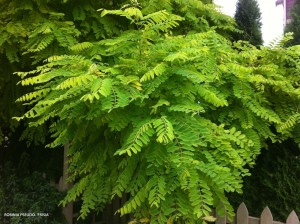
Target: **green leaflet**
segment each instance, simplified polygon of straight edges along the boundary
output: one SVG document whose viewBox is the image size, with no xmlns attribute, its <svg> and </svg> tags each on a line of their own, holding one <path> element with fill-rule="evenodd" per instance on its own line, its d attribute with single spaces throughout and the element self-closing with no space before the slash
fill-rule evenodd
<svg viewBox="0 0 300 224">
<path fill-rule="evenodd" d="M 173 140 L 174 138 L 173 127 L 171 123 L 166 119 L 168 118 L 164 116 L 154 121 L 153 124 L 154 127 L 157 135 L 157 139 L 156 139 L 159 143 L 163 143 L 166 144 Z"/>
<path fill-rule="evenodd" d="M 132 154 L 132 153 L 136 154 L 141 151 L 142 147 L 146 145 L 150 142 L 150 138 L 154 133 L 152 125 L 152 121 L 145 121 L 147 122 L 143 122 L 136 127 L 125 142 L 123 148 L 118 150 L 115 154 L 120 155 L 127 153 L 130 157 Z"/>
<path fill-rule="evenodd" d="M 142 82 L 153 79 L 156 77 L 154 76 L 159 76 L 163 74 L 165 71 L 165 67 L 164 63 L 159 63 L 161 64 L 156 65 L 154 68 L 149 71 L 143 76 L 141 77 L 140 81 Z"/>
<path fill-rule="evenodd" d="M 113 82 L 111 79 L 107 78 L 103 79 L 97 78 L 94 82 L 91 87 L 91 93 L 85 94 L 81 99 L 85 101 L 89 100 L 92 103 L 94 99 L 99 100 L 101 95 L 105 97 L 108 97 L 112 92 L 112 86 Z M 87 76 L 89 77 L 91 76 Z M 90 79 L 92 78 L 88 78 Z"/>
</svg>

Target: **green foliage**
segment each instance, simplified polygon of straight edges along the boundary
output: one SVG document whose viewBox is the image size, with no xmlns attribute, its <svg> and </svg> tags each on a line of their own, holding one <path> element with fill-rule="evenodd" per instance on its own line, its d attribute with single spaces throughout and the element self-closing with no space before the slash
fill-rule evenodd
<svg viewBox="0 0 300 224">
<path fill-rule="evenodd" d="M 78 51 L 87 50 L 88 46 L 78 42 L 82 39 L 89 40 L 98 40 L 115 34 L 120 32 L 119 25 L 117 20 L 100 17 L 97 9 L 108 5 L 110 0 L 98 2 L 92 1 L 69 2 L 58 0 L 53 1 L 35 0 L 26 0 L 22 1 L 14 0 L 1 0 L 0 5 L 0 23 L 0 80 L 0 144 L 3 139 L 2 131 L 9 132 L 14 131 L 18 123 L 10 118 L 14 116 L 19 116 L 24 113 L 24 108 L 14 102 L 26 92 L 30 91 L 31 87 L 26 90 L 15 84 L 20 80 L 12 73 L 20 71 L 30 71 L 35 69 L 36 65 L 40 64 L 50 56 L 65 54 L 71 50 Z"/>
<path fill-rule="evenodd" d="M 29 175 L 25 175 L 20 176 L 16 173 L 21 171 L 14 169 L 10 163 L 5 163 L 4 170 L 0 177 L 0 201 L 1 223 L 20 224 L 41 224 L 39 223 L 51 224 L 66 223 L 61 213 L 61 209 L 57 205 L 64 195 L 49 185 L 49 182 L 43 177 L 41 173 L 35 172 Z M 31 217 L 19 216 L 5 217 L 3 213 L 30 213 L 36 215 Z M 48 213 L 50 216 L 39 216 L 38 213 Z"/>
<path fill-rule="evenodd" d="M 80 218 L 85 218 L 91 210 L 101 210 L 112 198 L 130 194 L 130 198 L 118 212 L 122 215 L 132 213 L 137 220 L 147 218 L 152 223 L 202 223 L 210 219 L 211 208 L 216 207 L 219 212 L 232 217 L 233 211 L 226 197 L 226 192 L 241 192 L 243 177 L 249 175 L 248 165 L 252 166 L 266 140 L 280 141 L 290 137 L 299 138 L 297 113 L 299 105 L 299 54 L 296 48 L 285 49 L 280 46 L 259 49 L 241 42 L 233 44 L 220 34 L 234 29 L 232 20 L 216 11 L 214 5 L 195 0 L 133 1 L 122 7 L 115 2 L 109 10 L 106 3 L 95 4 L 91 1 L 80 2 L 78 6 L 68 1 L 61 5 L 62 10 L 67 9 L 73 13 L 61 14 L 57 5 L 54 13 L 46 13 L 50 31 L 41 27 L 41 23 L 31 31 L 27 38 L 32 39 L 24 43 L 25 55 L 30 55 L 38 65 L 29 71 L 16 73 L 21 77 L 20 85 L 31 86 L 34 90 L 17 99 L 30 107 L 24 115 L 16 118 L 29 120 L 32 127 L 48 124 L 53 140 L 49 147 L 54 147 L 69 144 L 70 180 L 76 182 L 70 191 L 62 204 L 80 197 L 83 201 Z M 43 39 L 44 35 L 52 35 L 54 39 Z M 53 9 L 50 3 L 45 10 Z"/>
<path fill-rule="evenodd" d="M 239 32 L 234 34 L 234 38 L 237 42 L 237 40 L 242 40 L 249 41 L 252 45 L 257 46 L 259 46 L 263 44 L 262 34 L 261 29 L 261 14 L 258 3 L 256 0 L 238 0 L 235 15 L 234 17 L 237 25 L 237 28 L 241 30 L 243 32 Z"/>
<path fill-rule="evenodd" d="M 235 194 L 230 196 L 230 200 L 234 206 L 238 206 L 242 200 L 245 202 L 251 215 L 259 217 L 265 206 L 267 206 L 271 209 L 274 220 L 279 220 L 284 221 L 293 209 L 299 215 L 300 208 L 298 201 L 298 196 L 300 193 L 300 185 L 298 179 L 300 172 L 299 159 L 300 151 L 296 144 L 290 139 L 282 143 L 270 145 L 269 149 L 263 150 L 261 155 L 257 158 L 256 166 L 251 170 L 252 176 L 245 178 L 243 190 L 243 195 L 237 195 Z"/>
<path fill-rule="evenodd" d="M 296 0 L 291 11 L 292 20 L 287 24 L 284 31 L 285 33 L 292 32 L 294 38 L 289 41 L 286 45 L 288 46 L 299 45 L 300 43 L 300 29 L 299 31 L 300 23 L 300 17 L 299 13 L 300 7 L 300 1 L 298 0 Z"/>
<path fill-rule="evenodd" d="M 2 132 L 13 132 L 18 124 L 10 118 L 23 114 L 25 108 L 13 102 L 26 92 L 30 91 L 31 87 L 26 90 L 15 85 L 20 80 L 11 74 L 20 71 L 31 71 L 49 57 L 69 53 L 87 53 L 90 49 L 92 45 L 89 41 L 96 41 L 118 35 L 128 28 L 128 22 L 117 17 L 100 17 L 97 9 L 106 8 L 114 9 L 122 7 L 123 1 L 119 0 L 89 1 L 68 1 L 56 0 L 52 1 L 36 0 L 26 0 L 22 1 L 14 0 L 2 0 L 0 3 L 0 11 L 3 12 L 0 16 L 0 78 L 0 108 L 7 108 L 0 111 L 0 143 L 2 142 L 3 136 Z M 193 29 L 203 29 L 205 23 L 206 30 L 210 25 L 218 24 L 220 30 L 224 31 L 232 28 L 227 24 L 232 24 L 232 20 L 216 11 L 212 11 L 213 6 L 200 3 L 201 2 L 193 1 L 193 5 L 187 4 L 188 7 L 179 7 L 178 15 L 188 15 L 190 21 L 194 21 L 194 26 L 190 27 L 187 23 L 183 32 L 187 32 Z M 171 11 L 177 9 L 174 5 L 179 6 L 183 4 L 179 1 L 162 1 L 153 0 L 141 2 L 142 10 L 148 13 L 162 10 L 159 14 L 163 14 L 164 9 Z M 134 7 L 127 5 L 124 9 L 130 13 L 134 13 Z M 86 96 L 92 100 L 97 97 L 97 93 Z M 151 24 L 151 17 L 147 21 L 147 15 L 144 21 Z M 204 18 L 203 15 L 208 13 L 208 9 L 212 13 Z M 173 26 L 175 21 L 171 20 L 169 26 Z M 193 9 L 193 13 L 189 13 L 189 9 Z M 196 24 L 194 20 L 198 20 Z M 96 52 L 89 52 L 93 54 Z"/>
</svg>

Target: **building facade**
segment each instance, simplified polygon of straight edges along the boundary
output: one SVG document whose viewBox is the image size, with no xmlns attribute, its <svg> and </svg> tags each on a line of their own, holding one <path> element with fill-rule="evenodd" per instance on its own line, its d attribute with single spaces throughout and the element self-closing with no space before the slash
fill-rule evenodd
<svg viewBox="0 0 300 224">
<path fill-rule="evenodd" d="M 276 6 L 279 5 L 283 5 L 284 15 L 284 25 L 288 24 L 288 22 L 289 24 L 292 18 L 291 14 L 291 10 L 296 0 L 277 0 L 276 2 Z"/>
</svg>

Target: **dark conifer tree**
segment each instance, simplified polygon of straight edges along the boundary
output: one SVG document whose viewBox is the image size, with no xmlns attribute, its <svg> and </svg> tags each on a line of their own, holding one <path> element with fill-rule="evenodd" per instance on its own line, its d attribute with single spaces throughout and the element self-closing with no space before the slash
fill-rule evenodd
<svg viewBox="0 0 300 224">
<path fill-rule="evenodd" d="M 255 46 L 258 46 L 263 44 L 263 42 L 261 28 L 262 23 L 261 22 L 261 13 L 259 7 L 259 6 L 256 0 L 239 0 L 237 3 L 236 12 L 234 17 L 236 21 L 238 29 L 239 29 L 244 32 L 235 34 L 234 37 L 235 40 L 244 40 L 248 41 Z"/>
</svg>

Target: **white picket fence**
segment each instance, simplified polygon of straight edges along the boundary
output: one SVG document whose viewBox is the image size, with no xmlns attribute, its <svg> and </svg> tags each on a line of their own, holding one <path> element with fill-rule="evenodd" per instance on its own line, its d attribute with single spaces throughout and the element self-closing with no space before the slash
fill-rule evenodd
<svg viewBox="0 0 300 224">
<path fill-rule="evenodd" d="M 250 216 L 247 208 L 245 204 L 246 203 L 241 203 L 237 210 L 236 216 L 234 221 L 232 222 L 228 222 L 228 220 L 224 217 L 217 217 L 216 224 L 300 224 L 299 219 L 295 211 L 292 211 L 287 218 L 285 223 L 277 221 L 274 221 L 273 218 L 272 214 L 269 208 L 267 207 L 264 209 L 259 218 Z"/>
</svg>

